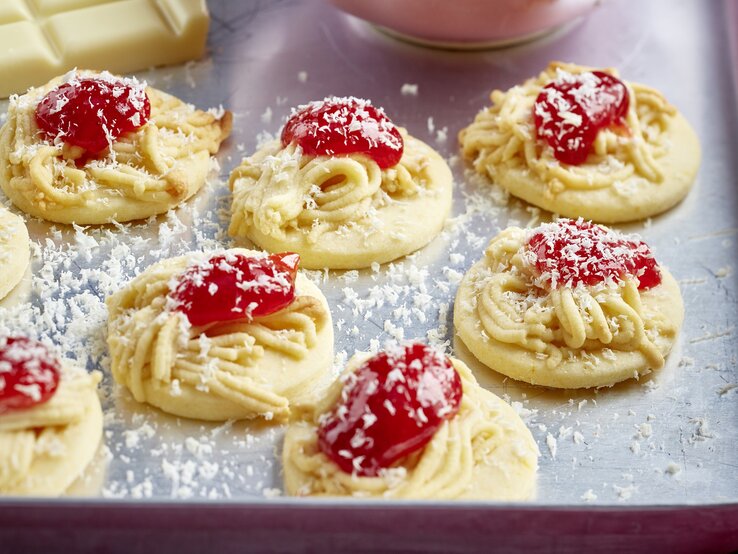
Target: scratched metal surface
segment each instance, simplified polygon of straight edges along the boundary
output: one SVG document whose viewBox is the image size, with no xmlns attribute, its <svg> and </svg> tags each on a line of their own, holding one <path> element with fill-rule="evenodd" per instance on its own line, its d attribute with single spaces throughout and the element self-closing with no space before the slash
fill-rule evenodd
<svg viewBox="0 0 738 554">
<path fill-rule="evenodd" d="M 210 1 L 213 19 L 209 58 L 191 65 L 138 73 L 152 84 L 203 108 L 222 105 L 236 113 L 233 136 L 219 155 L 220 176 L 186 207 L 151 221 L 121 229 L 68 229 L 28 220 L 36 245 L 32 269 L 19 289 L 0 305 L 0 331 L 24 329 L 49 337 L 88 368 L 109 369 L 104 344 L 104 296 L 154 260 L 190 249 L 227 244 L 227 176 L 243 155 L 254 152 L 260 132 L 277 133 L 290 107 L 331 94 L 363 96 L 386 108 L 395 121 L 451 159 L 457 185 L 453 221 L 439 238 L 411 259 L 373 272 L 316 274 L 332 307 L 339 355 L 365 349 L 394 335 L 446 343 L 450 351 L 470 363 L 483 385 L 521 405 L 541 451 L 536 505 L 668 505 L 738 503 L 738 371 L 736 367 L 736 266 L 738 262 L 737 125 L 729 35 L 736 32 L 718 2 L 620 0 L 603 4 L 585 21 L 533 43 L 497 51 L 457 53 L 429 50 L 398 42 L 318 2 Z M 510 223 L 525 224 L 538 216 L 518 201 L 502 202 L 499 191 L 469 179 L 457 157 L 456 135 L 487 102 L 491 88 L 507 88 L 538 72 L 552 59 L 619 68 L 624 77 L 660 88 L 695 126 L 705 152 L 696 187 L 681 205 L 650 222 L 624 227 L 642 234 L 680 282 L 686 306 L 686 325 L 666 367 L 653 377 L 599 391 L 549 391 L 504 380 L 478 365 L 452 335 L 452 303 L 459 276 L 480 256 L 488 238 Z M 176 419 L 137 404 L 106 375 L 103 391 L 106 416 L 105 446 L 88 478 L 75 486 L 73 493 L 117 500 L 148 498 L 192 502 L 210 498 L 253 503 L 280 494 L 278 449 L 283 429 L 239 422 L 220 426 Z M 373 291 L 393 283 L 394 301 L 379 302 Z M 431 312 L 413 309 L 418 293 L 432 297 Z M 417 95 L 400 94 L 405 83 L 417 85 Z"/>
</svg>

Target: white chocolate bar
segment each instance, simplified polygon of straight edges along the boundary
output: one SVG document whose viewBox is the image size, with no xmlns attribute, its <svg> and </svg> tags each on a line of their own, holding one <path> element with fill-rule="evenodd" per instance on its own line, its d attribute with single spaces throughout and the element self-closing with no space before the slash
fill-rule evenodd
<svg viewBox="0 0 738 554">
<path fill-rule="evenodd" d="M 208 11 L 204 0 L 0 0 L 0 97 L 25 92 L 28 87 L 42 85 L 50 79 L 75 67 L 123 73 L 198 58 L 203 54 L 209 23 Z"/>
</svg>

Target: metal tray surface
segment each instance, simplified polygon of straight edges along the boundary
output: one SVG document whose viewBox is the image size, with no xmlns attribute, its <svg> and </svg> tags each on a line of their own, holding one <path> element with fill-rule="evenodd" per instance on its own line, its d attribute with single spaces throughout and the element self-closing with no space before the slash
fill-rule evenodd
<svg viewBox="0 0 738 554">
<path fill-rule="evenodd" d="M 210 501 L 298 507 L 305 499 L 271 500 L 281 494 L 279 450 L 283 429 L 266 423 L 230 422 L 219 425 L 174 418 L 133 401 L 128 392 L 112 383 L 105 343 L 106 312 L 103 298 L 154 261 L 190 250 L 232 245 L 226 234 L 229 203 L 227 174 L 269 134 L 276 134 L 292 106 L 335 94 L 369 98 L 412 134 L 434 146 L 450 162 L 456 181 L 453 215 L 441 236 L 417 254 L 375 270 L 310 273 L 327 294 L 336 327 L 336 370 L 356 350 L 372 350 L 388 338 L 428 339 L 469 363 L 483 384 L 516 405 L 526 420 L 541 450 L 537 497 L 527 508 L 595 505 L 614 508 L 624 506 L 738 505 L 738 384 L 736 327 L 736 294 L 738 259 L 737 124 L 729 34 L 737 32 L 721 3 L 664 0 L 604 2 L 588 19 L 531 43 L 496 51 L 450 52 L 417 47 L 387 37 L 370 26 L 318 2 L 211 1 L 212 21 L 208 57 L 196 63 L 138 73 L 139 77 L 202 108 L 223 106 L 235 113 L 234 133 L 218 156 L 219 170 L 207 188 L 187 205 L 164 216 L 130 225 L 86 229 L 27 220 L 34 243 L 32 267 L 20 287 L 0 305 L 0 332 L 28 331 L 51 339 L 81 364 L 104 371 L 105 444 L 91 471 L 70 492 L 92 501 L 119 504 L 141 499 L 197 505 Z M 510 224 L 531 225 L 548 216 L 472 177 L 458 154 L 457 134 L 487 102 L 492 88 L 507 88 L 540 71 L 551 59 L 618 68 L 624 78 L 660 88 L 695 127 L 705 151 L 698 181 L 685 201 L 661 217 L 620 228 L 641 234 L 680 283 L 686 306 L 686 324 L 665 368 L 650 377 L 601 390 L 555 391 L 514 382 L 481 367 L 454 336 L 452 321 L 454 291 L 464 271 L 480 257 L 489 238 Z M 61 498 L 56 505 L 81 505 Z"/>
</svg>

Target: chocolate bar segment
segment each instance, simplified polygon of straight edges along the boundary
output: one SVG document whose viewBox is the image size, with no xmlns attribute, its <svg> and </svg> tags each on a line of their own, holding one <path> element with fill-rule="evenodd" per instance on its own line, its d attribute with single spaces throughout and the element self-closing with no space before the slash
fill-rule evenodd
<svg viewBox="0 0 738 554">
<path fill-rule="evenodd" d="M 1 0 L 0 5 L 0 98 L 23 92 L 30 86 L 37 86 L 75 67 L 123 73 L 200 58 L 204 51 L 209 21 L 205 0 Z"/>
</svg>

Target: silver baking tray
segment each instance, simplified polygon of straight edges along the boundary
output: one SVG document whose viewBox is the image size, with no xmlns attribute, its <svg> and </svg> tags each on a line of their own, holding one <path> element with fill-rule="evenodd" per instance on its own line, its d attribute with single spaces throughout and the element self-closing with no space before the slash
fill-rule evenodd
<svg viewBox="0 0 738 554">
<path fill-rule="evenodd" d="M 104 371 L 105 444 L 92 468 L 67 497 L 52 500 L 0 498 L 0 552 L 69 546 L 136 552 L 157 548 L 193 551 L 329 549 L 438 551 L 498 548 L 538 550 L 725 551 L 738 547 L 738 382 L 736 329 L 738 265 L 738 118 L 734 80 L 738 69 L 738 10 L 733 3 L 662 0 L 622 0 L 603 3 L 589 18 L 531 43 L 496 51 L 459 52 L 425 49 L 393 40 L 370 26 L 317 2 L 211 0 L 212 23 L 208 55 L 203 61 L 136 74 L 153 85 L 204 108 L 222 106 L 235 112 L 234 134 L 218 156 L 219 168 L 207 189 L 180 210 L 128 227 L 77 228 L 27 220 L 35 245 L 32 266 L 19 288 L 0 305 L 0 332 L 27 330 L 50 338 L 81 363 Z M 257 423 L 210 424 L 171 417 L 137 403 L 111 380 L 105 344 L 105 296 L 154 261 L 189 250 L 227 245 L 228 197 L 227 174 L 269 134 L 276 134 L 292 106 L 333 94 L 371 98 L 412 134 L 434 146 L 449 160 L 457 183 L 452 217 L 441 236 L 417 254 L 374 271 L 310 273 L 327 294 L 336 327 L 336 368 L 356 350 L 369 350 L 390 338 L 419 338 L 443 345 L 470 364 L 483 385 L 515 405 L 531 429 L 541 451 L 537 498 L 527 504 L 421 502 L 292 499 L 282 497 L 279 454 L 283 428 Z M 686 306 L 686 324 L 665 368 L 649 378 L 598 391 L 554 391 L 513 382 L 482 368 L 453 335 L 453 297 L 461 275 L 480 256 L 489 238 L 509 224 L 531 225 L 548 216 L 471 177 L 459 155 L 456 135 L 487 102 L 492 88 L 507 88 L 540 71 L 551 59 L 619 68 L 624 78 L 660 88 L 697 129 L 704 157 L 695 188 L 683 203 L 661 217 L 620 228 L 641 234 L 680 283 Z"/>
</svg>

